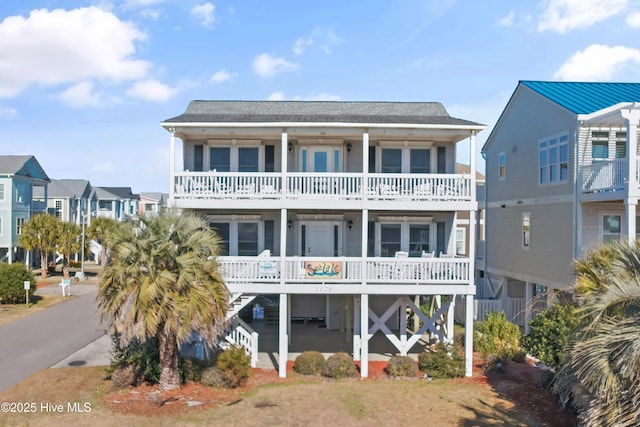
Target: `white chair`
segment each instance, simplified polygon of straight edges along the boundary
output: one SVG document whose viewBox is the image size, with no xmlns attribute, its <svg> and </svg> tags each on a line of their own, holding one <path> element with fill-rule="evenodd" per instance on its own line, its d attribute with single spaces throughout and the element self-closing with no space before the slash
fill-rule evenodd
<svg viewBox="0 0 640 427">
<path fill-rule="evenodd" d="M 429 252 L 427 252 L 423 250 L 421 256 L 421 258 L 433 258 L 435 255 L 435 251 Z"/>
</svg>

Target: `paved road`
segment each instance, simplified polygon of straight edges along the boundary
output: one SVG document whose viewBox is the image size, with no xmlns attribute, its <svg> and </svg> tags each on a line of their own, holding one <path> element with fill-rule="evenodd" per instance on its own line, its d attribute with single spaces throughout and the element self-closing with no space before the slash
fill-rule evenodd
<svg viewBox="0 0 640 427">
<path fill-rule="evenodd" d="M 34 373 L 54 365 L 103 335 L 105 331 L 105 326 L 100 324 L 96 308 L 95 300 L 97 291 L 95 286 L 82 285 L 86 287 L 82 295 L 75 296 L 67 301 L 0 327 L 0 391 L 4 391 Z"/>
</svg>

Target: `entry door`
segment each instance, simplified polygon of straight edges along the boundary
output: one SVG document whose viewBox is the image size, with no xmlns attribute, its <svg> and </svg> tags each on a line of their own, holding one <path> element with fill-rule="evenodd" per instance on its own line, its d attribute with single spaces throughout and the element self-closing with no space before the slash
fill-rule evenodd
<svg viewBox="0 0 640 427">
<path fill-rule="evenodd" d="M 313 223 L 305 223 L 305 243 L 306 247 L 304 252 L 307 257 L 329 256 L 328 257 L 334 256 L 334 224 L 330 222 L 317 222 Z"/>
<path fill-rule="evenodd" d="M 321 173 L 328 172 L 338 172 L 340 169 L 340 151 L 338 148 L 320 147 L 311 147 L 309 150 L 305 149 L 301 150 L 302 172 L 317 172 Z M 309 153 L 307 157 L 307 152 Z"/>
</svg>

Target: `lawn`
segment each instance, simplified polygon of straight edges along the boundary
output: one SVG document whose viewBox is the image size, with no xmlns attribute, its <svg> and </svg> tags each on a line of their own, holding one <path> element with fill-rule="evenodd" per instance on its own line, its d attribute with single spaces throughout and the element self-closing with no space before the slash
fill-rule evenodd
<svg viewBox="0 0 640 427">
<path fill-rule="evenodd" d="M 319 378 L 306 378 L 293 373 L 286 379 L 279 379 L 275 371 L 254 370 L 248 386 L 238 390 L 222 391 L 191 384 L 176 392 L 162 394 L 145 385 L 134 390 L 112 391 L 110 382 L 106 381 L 104 368 L 79 367 L 43 370 L 0 395 L 0 402 L 30 403 L 34 413 L 4 413 L 0 425 L 57 426 L 61 425 L 88 426 L 272 426 L 403 426 L 410 425 L 451 426 L 555 426 L 572 425 L 572 420 L 549 400 L 532 400 L 530 393 L 521 389 L 514 400 L 509 400 L 511 393 L 520 386 L 506 375 L 496 388 L 496 379 L 479 374 L 472 378 L 447 381 L 430 381 L 419 379 L 390 380 L 385 378 L 331 381 Z M 530 382 L 527 387 L 539 395 L 542 391 Z"/>
<path fill-rule="evenodd" d="M 50 307 L 63 301 L 63 297 L 60 295 L 34 295 L 30 300 L 29 308 L 26 307 L 26 304 L 0 304 L 0 326 L 2 326 L 20 318 L 42 311 Z"/>
</svg>

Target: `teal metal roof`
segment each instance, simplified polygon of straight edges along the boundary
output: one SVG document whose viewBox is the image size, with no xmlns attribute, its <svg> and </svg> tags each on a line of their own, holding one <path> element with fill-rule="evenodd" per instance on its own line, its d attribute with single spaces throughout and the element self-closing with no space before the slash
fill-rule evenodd
<svg viewBox="0 0 640 427">
<path fill-rule="evenodd" d="M 526 81 L 520 81 L 521 84 L 537 92 L 556 103 L 577 114 L 589 114 L 622 102 L 640 102 L 640 83 L 570 82 Z"/>
</svg>

